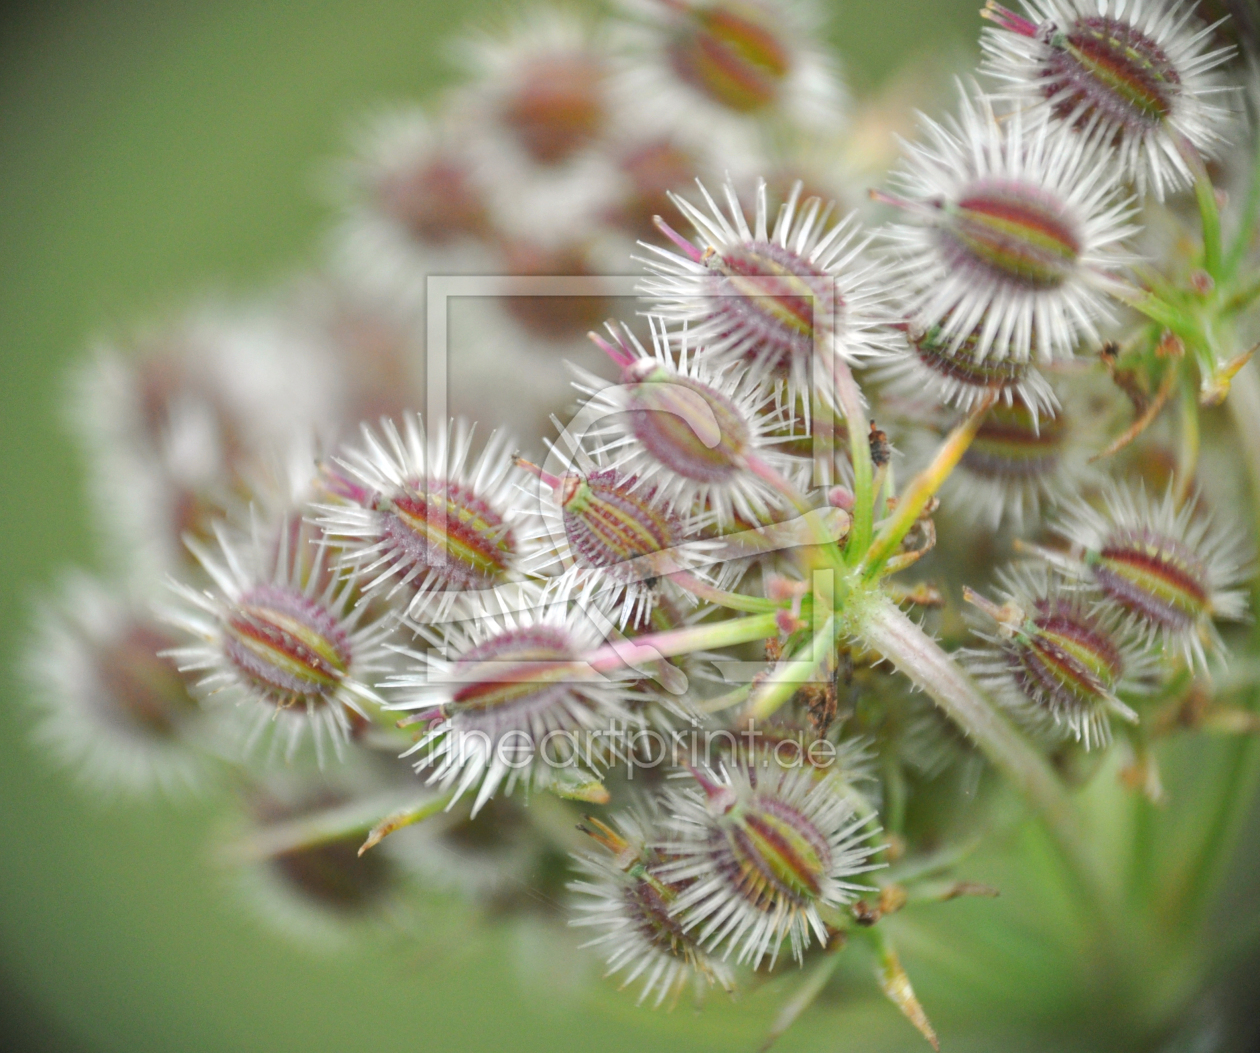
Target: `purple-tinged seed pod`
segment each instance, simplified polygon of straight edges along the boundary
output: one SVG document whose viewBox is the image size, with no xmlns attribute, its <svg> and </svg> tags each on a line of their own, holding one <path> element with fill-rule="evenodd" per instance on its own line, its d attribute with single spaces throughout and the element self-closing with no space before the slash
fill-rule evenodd
<svg viewBox="0 0 1260 1053">
<path fill-rule="evenodd" d="M 1138 714 L 1121 698 L 1147 691 L 1158 662 L 1124 627 L 1122 612 L 1113 605 L 1098 602 L 1099 597 L 1072 585 L 1040 564 L 1016 566 L 999 574 L 1000 605 L 968 591 L 967 597 L 983 614 L 974 620 L 973 629 L 986 646 L 966 652 L 970 669 L 994 696 L 1024 723 L 1052 738 L 1073 738 L 1088 750 L 1107 745 L 1111 737 L 1110 716 L 1136 723 Z"/>
<path fill-rule="evenodd" d="M 1114 483 L 1107 485 L 1100 509 L 1081 500 L 1066 510 L 1054 529 L 1072 545 L 1073 558 L 1063 565 L 1091 581 L 1126 613 L 1128 624 L 1152 645 L 1157 638 L 1173 651 L 1181 651 L 1190 665 L 1205 668 L 1208 653 L 1222 653 L 1223 645 L 1213 619 L 1240 620 L 1247 611 L 1245 584 L 1251 558 L 1243 531 L 1220 517 L 1207 514 L 1194 496 L 1179 506 L 1170 487 L 1161 500 L 1149 497 L 1144 488 Z"/>
<path fill-rule="evenodd" d="M 1085 135 L 1095 135 L 1114 153 L 1125 178 L 1134 179 L 1141 194 L 1148 188 L 1159 198 L 1194 181 L 1190 152 L 1209 158 L 1224 141 L 1223 132 L 1231 118 L 1225 86 L 1216 71 L 1234 55 L 1233 47 L 1214 48 L 1211 30 L 1194 17 L 1196 4 L 1180 0 L 1026 0 L 1027 19 L 989 0 L 983 15 L 996 25 L 986 30 L 981 40 L 986 56 L 984 68 L 1004 85 L 1005 93 L 1034 120 L 1051 121 Z"/>
<path fill-rule="evenodd" d="M 666 800 L 670 836 L 659 849 L 673 860 L 659 871 L 665 880 L 689 883 L 671 910 L 705 948 L 756 968 L 768 957 L 772 967 L 785 940 L 798 961 L 813 937 L 825 946 L 829 939 L 824 914 L 851 901 L 862 887 L 849 879 L 874 868 L 868 861 L 873 849 L 870 817 L 856 817 L 854 803 L 829 779 L 818 779 L 811 769 L 753 769 L 738 765 L 717 774 L 693 772 L 698 788 L 671 791 Z"/>
</svg>

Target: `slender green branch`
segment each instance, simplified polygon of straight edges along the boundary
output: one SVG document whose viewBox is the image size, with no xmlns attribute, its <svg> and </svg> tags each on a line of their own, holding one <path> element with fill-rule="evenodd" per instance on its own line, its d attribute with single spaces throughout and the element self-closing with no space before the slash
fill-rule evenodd
<svg viewBox="0 0 1260 1053">
<path fill-rule="evenodd" d="M 679 571 L 668 575 L 669 580 L 679 587 L 700 599 L 728 609 L 751 613 L 766 613 L 781 608 L 784 604 L 769 599 L 741 594 L 723 590 L 703 581 L 688 571 Z"/>
<path fill-rule="evenodd" d="M 746 701 L 752 689 L 753 684 L 743 684 L 723 694 L 697 702 L 694 708 L 698 711 L 704 713 L 716 713 L 742 703 Z"/>
<path fill-rule="evenodd" d="M 775 468 L 763 459 L 754 455 L 750 455 L 745 458 L 745 463 L 748 470 L 785 498 L 801 514 L 807 513 L 811 510 L 803 494 Z"/>
<path fill-rule="evenodd" d="M 224 857 L 236 863 L 265 859 L 304 849 L 309 849 L 347 838 L 368 833 L 378 822 L 383 814 L 398 809 L 402 801 L 396 792 L 352 801 L 325 810 L 270 824 L 225 848 Z M 430 794 L 425 799 L 438 802 L 439 811 L 449 798 L 439 794 Z"/>
<path fill-rule="evenodd" d="M 1196 200 L 1199 207 L 1203 239 L 1203 268 L 1218 282 L 1222 277 L 1222 252 L 1220 219 L 1215 190 L 1203 159 L 1198 150 L 1183 133 L 1166 124 L 1167 129 L 1181 156 L 1185 160 L 1193 175 Z"/>
<path fill-rule="evenodd" d="M 760 457 L 748 456 L 745 461 L 748 469 L 791 503 L 799 513 L 812 532 L 812 542 L 827 551 L 832 561 L 839 561 L 840 553 L 833 536 L 825 529 L 825 525 L 815 510 L 810 507 L 806 499 L 795 486 L 771 465 Z"/>
<path fill-rule="evenodd" d="M 586 657 L 584 664 L 596 673 L 607 672 L 627 666 L 636 666 L 646 662 L 701 650 L 716 649 L 761 640 L 778 635 L 779 629 L 776 613 L 765 613 L 713 623 L 671 630 L 606 644 Z"/>
<path fill-rule="evenodd" d="M 1232 279 L 1252 242 L 1255 227 L 1260 216 L 1260 134 L 1256 134 L 1253 148 L 1255 152 L 1247 194 L 1240 225 L 1230 245 L 1222 267 L 1222 280 Z"/>
<path fill-rule="evenodd" d="M 1219 279 L 1222 270 L 1221 259 L 1221 235 L 1220 218 L 1216 200 L 1215 190 L 1201 161 L 1195 176 L 1195 195 L 1199 207 L 1203 232 L 1204 250 L 1204 269 L 1215 279 Z"/>
<path fill-rule="evenodd" d="M 1235 846 L 1245 820 L 1253 807 L 1257 787 L 1260 783 L 1260 736 L 1241 736 L 1232 744 L 1228 771 L 1217 798 L 1217 807 L 1207 826 L 1202 847 L 1189 871 L 1172 892 L 1174 908 L 1187 927 L 1201 921 Z M 1251 484 L 1253 513 L 1260 522 L 1260 377 L 1255 366 L 1249 364 L 1239 372 L 1234 381 L 1228 402 L 1235 427 L 1241 440 L 1237 448 L 1247 464 Z M 1260 642 L 1259 625 L 1252 635 L 1253 641 Z"/>
<path fill-rule="evenodd" d="M 410 805 L 388 814 L 372 827 L 367 838 L 358 850 L 359 857 L 378 844 L 386 837 L 398 830 L 430 818 L 451 807 L 457 795 L 450 793 L 431 794 Z"/>
<path fill-rule="evenodd" d="M 1142 289 L 1107 275 L 1095 274 L 1089 279 L 1095 287 L 1137 311 L 1175 334 L 1195 348 L 1203 342 L 1203 335 L 1195 322 L 1182 311 L 1150 290 Z"/>
<path fill-rule="evenodd" d="M 781 661 L 776 665 L 768 678 L 757 686 L 750 700 L 747 714 L 757 720 L 764 720 L 775 712 L 797 692 L 804 683 L 810 682 L 831 651 L 835 627 L 835 616 L 827 616 L 822 626 L 818 628 L 804 652 L 804 657 L 796 657 Z"/>
<path fill-rule="evenodd" d="M 1076 873 L 1095 893 L 1101 889 L 1101 879 L 1096 862 L 1086 848 L 1065 788 L 1042 756 L 979 691 L 952 659 L 891 601 L 875 601 L 863 622 L 863 638 L 870 647 L 891 661 L 906 676 L 929 695 L 951 720 L 971 738 L 985 755 L 1037 808 Z"/>
<path fill-rule="evenodd" d="M 869 581 L 877 576 L 886 562 L 918 519 L 944 480 L 957 465 L 973 440 L 996 396 L 991 394 L 969 414 L 967 418 L 952 431 L 929 466 L 912 479 L 906 491 L 901 497 L 894 512 L 872 544 L 861 564 L 863 574 Z"/>
<path fill-rule="evenodd" d="M 869 421 L 860 391 L 847 364 L 841 359 L 835 359 L 835 379 L 838 400 L 846 421 L 854 479 L 854 498 L 853 521 L 846 551 L 850 563 L 854 562 L 864 554 L 869 544 L 873 528 L 874 510 L 873 467 L 870 452 Z"/>
<path fill-rule="evenodd" d="M 1242 368 L 1234 378 L 1227 403 L 1230 409 L 1234 426 L 1241 439 L 1237 451 L 1246 461 L 1252 493 L 1252 501 L 1256 516 L 1260 521 L 1260 383 L 1259 366 L 1248 364 Z"/>
<path fill-rule="evenodd" d="M 1184 502 L 1189 494 L 1196 474 L 1200 449 L 1199 405 L 1197 393 L 1193 384 L 1183 378 L 1181 386 L 1180 415 L 1180 441 L 1176 472 L 1176 495 L 1178 503 Z"/>
</svg>

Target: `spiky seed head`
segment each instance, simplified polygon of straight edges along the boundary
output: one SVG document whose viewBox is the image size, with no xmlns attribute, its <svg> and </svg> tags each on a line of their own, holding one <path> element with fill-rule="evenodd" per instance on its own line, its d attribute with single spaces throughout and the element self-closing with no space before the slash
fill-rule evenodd
<svg viewBox="0 0 1260 1053">
<path fill-rule="evenodd" d="M 622 373 L 617 386 L 579 370 L 576 387 L 591 397 L 582 414 L 593 421 L 592 432 L 600 441 L 592 453 L 629 475 L 637 476 L 640 486 L 654 486 L 661 502 L 685 516 L 708 505 L 719 523 L 729 522 L 737 512 L 753 520 L 778 504 L 778 495 L 749 468 L 752 459 L 785 468 L 788 460 L 773 447 L 785 440 L 780 429 L 786 415 L 771 393 L 732 372 L 711 369 L 703 350 L 691 348 L 686 330 L 679 334 L 676 352 L 662 320 L 651 317 L 653 350 L 648 351 L 629 330 L 608 325 L 612 343 L 593 333 L 592 338 L 611 357 Z"/>
<path fill-rule="evenodd" d="M 607 850 L 599 854 L 581 854 L 575 859 L 584 877 L 568 886 L 578 897 L 575 908 L 581 913 L 570 924 L 595 929 L 601 933 L 584 946 L 601 948 L 606 957 L 609 975 L 623 974 L 622 987 L 643 979 L 639 1000 L 661 1005 L 668 997 L 677 997 L 690 981 L 698 991 L 717 983 L 729 991 L 734 981 L 728 966 L 705 951 L 671 911 L 672 905 L 687 886 L 674 884 L 658 876 L 665 858 L 653 844 L 660 832 L 653 817 L 626 813 L 613 818 L 611 826 L 591 818 L 583 829 Z"/>
<path fill-rule="evenodd" d="M 669 50 L 672 65 L 679 78 L 721 105 L 739 112 L 752 112 L 766 108 L 778 100 L 783 80 L 791 69 L 792 55 L 775 22 L 772 10 L 758 4 L 729 0 L 679 5 L 684 16 L 679 19 Z"/>
<path fill-rule="evenodd" d="M 1051 474 L 1055 471 L 1067 432 L 1068 420 L 1063 413 L 1039 415 L 1020 399 L 1009 404 L 1001 403 L 994 406 L 982 423 L 972 444 L 964 455 L 965 469 L 980 477 L 999 480 L 1040 478 Z"/>
<path fill-rule="evenodd" d="M 944 203 L 941 210 L 940 235 L 947 266 L 980 269 L 995 283 L 1017 285 L 1034 292 L 1060 289 L 1077 268 L 1082 250 L 1082 231 L 1065 202 L 1035 186 L 1001 179 L 980 179 L 970 184 L 956 201 Z"/>
<path fill-rule="evenodd" d="M 1061 505 L 1100 477 L 1090 459 L 1091 417 L 1074 391 L 1067 392 L 1064 403 L 1052 409 L 1031 405 L 1018 395 L 994 405 L 985 416 L 974 439 L 942 489 L 942 506 L 963 519 L 996 530 L 1005 523 L 1020 531 L 1039 518 L 1044 507 Z M 932 449 L 938 440 L 933 436 Z"/>
<path fill-rule="evenodd" d="M 1205 666 L 1207 653 L 1224 649 L 1212 619 L 1239 619 L 1246 613 L 1246 597 L 1240 586 L 1245 579 L 1250 559 L 1242 531 L 1204 512 L 1200 503 L 1192 499 L 1179 506 L 1170 487 L 1161 500 L 1149 498 L 1143 485 L 1136 488 L 1114 483 L 1107 485 L 1101 510 L 1080 500 L 1065 512 L 1055 529 L 1079 552 L 1082 572 L 1127 613 L 1130 624 L 1150 641 L 1157 637 L 1182 650 L 1190 664 Z"/>
<path fill-rule="evenodd" d="M 488 233 L 488 219 L 484 200 L 476 185 L 469 165 L 458 156 L 436 153 L 416 164 L 385 169 L 377 174 L 374 187 L 376 204 L 382 213 L 400 224 L 416 243 L 438 246 L 449 245 L 463 238 L 481 237 Z"/>
<path fill-rule="evenodd" d="M 196 748 L 206 736 L 200 707 L 167 651 L 179 642 L 166 627 L 156 624 L 145 608 L 125 590 L 77 572 L 64 578 L 53 601 L 40 608 L 35 631 L 25 654 L 22 671 L 40 715 L 36 739 L 97 791 L 136 793 L 156 788 L 173 795 L 200 787 L 206 774 Z"/>
<path fill-rule="evenodd" d="M 554 445 L 551 454 L 563 464 L 564 474 L 556 475 L 521 459 L 519 463 L 552 492 L 540 496 L 540 533 L 529 543 L 534 553 L 524 570 L 551 579 L 557 591 L 577 591 L 587 597 L 598 595 L 602 609 L 620 610 L 617 625 L 642 624 L 666 596 L 677 592 L 667 575 L 685 569 L 706 577 L 710 544 L 695 538 L 707 521 L 701 516 L 680 516 L 660 498 L 656 487 L 616 468 L 603 466 L 579 447 L 567 457 Z M 692 599 L 686 592 L 677 598 L 685 603 Z M 719 566 L 718 577 L 723 577 L 727 568 Z"/>
<path fill-rule="evenodd" d="M 259 694 L 280 708 L 326 704 L 348 673 L 351 660 L 349 636 L 337 615 L 323 604 L 301 592 L 265 583 L 248 588 L 226 614 L 223 625 L 223 653 L 242 677 L 250 681 Z"/>
<path fill-rule="evenodd" d="M 829 780 L 817 780 L 810 770 L 755 770 L 740 768 L 720 774 L 696 773 L 699 789 L 671 794 L 668 803 L 674 817 L 670 825 L 675 836 L 662 844 L 662 851 L 673 860 L 660 871 L 669 881 L 689 883 L 672 908 L 688 932 L 696 928 L 700 944 L 756 966 L 768 955 L 772 964 L 784 939 L 789 941 L 793 956 L 799 960 L 813 933 L 823 945 L 829 939 L 818 908 L 844 905 L 859 887 L 846 880 L 870 868 L 867 822 L 854 818 L 854 804 Z"/>
<path fill-rule="evenodd" d="M 354 727 L 369 721 L 367 708 L 383 703 L 371 685 L 389 666 L 387 642 L 395 626 L 395 615 L 354 603 L 360 594 L 353 577 L 344 577 L 329 569 L 329 539 L 292 511 L 269 525 L 253 519 L 250 539 L 237 538 L 223 524 L 216 524 L 214 549 L 190 539 L 188 544 L 216 587 L 204 592 L 175 581 L 171 585 L 181 603 L 164 609 L 165 618 L 197 641 L 169 651 L 182 671 L 201 673 L 197 688 L 208 698 L 224 697 L 251 710 L 255 738 L 270 723 L 285 719 L 290 756 L 309 725 L 321 763 L 326 734 L 338 752 Z"/>
<path fill-rule="evenodd" d="M 610 107 L 607 90 L 608 60 L 588 19 L 558 8 L 536 8 L 518 16 L 499 31 L 477 34 L 461 42 L 459 53 L 471 76 L 463 97 L 457 100 L 454 108 L 466 107 L 468 122 L 460 131 L 464 139 L 485 139 L 474 146 L 474 152 L 509 163 L 515 156 L 518 176 L 522 166 L 552 173 L 573 163 L 608 130 Z M 486 154 L 488 144 L 496 147 Z"/>
<path fill-rule="evenodd" d="M 1128 261 L 1121 244 L 1131 233 L 1132 202 L 1124 199 L 1117 171 L 1100 152 L 1098 140 L 1072 135 L 1045 123 L 1031 130 L 1019 111 L 998 119 L 991 100 L 974 89 L 962 93 L 960 115 L 943 125 L 923 119 L 928 143 L 909 145 L 906 163 L 892 178 L 908 195 L 885 199 L 903 208 L 913 223 L 892 225 L 885 234 L 902 260 L 898 275 L 906 291 L 911 324 L 924 331 L 938 328 L 950 351 L 974 337 L 976 359 L 1069 358 L 1083 339 L 1098 340 L 1098 322 L 1111 319 L 1112 310 L 1096 279 Z"/>
<path fill-rule="evenodd" d="M 1017 678 L 1026 694 L 1055 711 L 1072 711 L 1096 705 L 1107 697 L 1123 674 L 1123 664 L 1119 647 L 1092 619 L 1061 598 L 1053 600 L 1042 598 L 1036 602 L 1034 609 L 1018 633 L 1019 642 L 1012 655 Z"/>
<path fill-rule="evenodd" d="M 419 415 L 406 415 L 401 435 L 393 421 L 383 421 L 381 434 L 363 425 L 362 444 L 323 466 L 322 486 L 338 502 L 318 505 L 320 527 L 346 547 L 345 563 L 355 567 L 367 592 L 409 593 L 409 614 L 439 617 L 481 590 L 492 588 L 513 578 L 519 559 L 515 490 L 525 479 L 508 454 L 506 437 L 494 432 L 474 463 L 469 465 L 474 430 L 463 421 L 453 423 L 445 435 L 428 438 Z"/>
<path fill-rule="evenodd" d="M 727 482 L 742 469 L 750 445 L 751 427 L 731 398 L 714 386 L 692 377 L 677 374 L 656 363 L 644 362 L 630 368 L 622 377 L 628 387 L 627 408 L 633 434 L 653 458 L 683 478 L 706 484 Z"/>
<path fill-rule="evenodd" d="M 585 675 L 580 660 L 600 645 L 611 621 L 570 603 L 564 595 L 524 586 L 495 595 L 502 608 L 467 622 L 449 622 L 439 627 L 415 627 L 434 651 L 404 651 L 415 671 L 391 676 L 386 685 L 400 700 L 390 708 L 413 711 L 430 726 L 407 753 L 417 770 L 452 794 L 452 802 L 476 787 L 472 811 L 475 815 L 503 784 L 509 794 L 518 782 L 543 786 L 569 768 L 598 768 L 609 761 L 611 743 L 594 734 L 580 742 L 585 733 L 606 730 L 611 723 L 634 724 L 616 680 Z"/>
<path fill-rule="evenodd" d="M 833 55 L 823 43 L 821 10 L 810 0 L 618 0 L 627 9 L 625 18 L 613 28 L 617 70 L 613 83 L 619 97 L 629 101 L 638 120 L 712 147 L 724 162 L 717 170 L 746 163 L 764 150 L 764 132 L 773 126 L 778 134 L 792 129 L 832 138 L 842 126 L 848 99 Z"/>
<path fill-rule="evenodd" d="M 657 505 L 654 488 L 637 486 L 638 480 L 611 468 L 584 476 L 573 474 L 564 476 L 559 497 L 567 540 L 579 562 L 593 569 L 608 570 L 613 577 L 634 574 L 633 560 L 673 547 L 682 541 L 681 523 L 677 516 Z"/>
<path fill-rule="evenodd" d="M 71 420 L 92 466 L 88 476 L 105 526 L 136 566 L 147 563 L 155 574 L 196 572 L 181 539 L 187 532 L 209 541 L 213 519 L 236 513 L 249 499 L 254 480 L 274 451 L 289 448 L 298 436 L 329 436 L 341 428 L 347 404 L 345 374 L 327 347 L 309 338 L 289 315 L 270 307 L 232 310 L 204 310 L 167 329 L 140 338 L 125 352 L 103 347 L 75 376 Z"/>
<path fill-rule="evenodd" d="M 455 661 L 453 671 L 462 685 L 455 690 L 446 709 L 451 714 L 497 713 L 517 707 L 526 711 L 545 708 L 571 701 L 569 688 L 557 679 L 568 673 L 570 666 L 579 656 L 572 639 L 561 626 L 533 625 L 506 630 L 468 650 Z"/>
<path fill-rule="evenodd" d="M 1223 89 L 1214 71 L 1232 56 L 1232 47 L 1211 49 L 1211 31 L 1193 18 L 1196 5 L 1180 0 L 1025 0 L 1026 19 L 991 2 L 986 14 L 997 28 L 987 29 L 982 39 L 988 71 L 997 76 L 1016 103 L 1030 110 L 1031 119 L 1052 120 L 1084 135 L 1097 135 L 1116 154 L 1126 177 L 1135 179 L 1142 191 L 1148 184 L 1161 199 L 1166 190 L 1189 184 L 1193 177 L 1178 139 L 1208 157 L 1220 143 L 1230 110 L 1221 104 Z"/>
<path fill-rule="evenodd" d="M 765 385 L 786 384 L 791 402 L 803 396 L 807 415 L 813 398 L 835 405 L 833 357 L 853 362 L 882 351 L 885 292 L 862 255 L 869 238 L 862 236 L 855 215 L 833 220 L 833 206 L 816 198 L 800 201 L 801 184 L 795 184 L 771 228 L 766 183 L 759 179 L 751 226 L 730 180 L 723 187 L 727 209 L 725 214 L 701 183 L 703 209 L 676 195 L 673 200 L 695 228 L 695 245 L 662 223 L 661 228 L 679 251 L 649 246 L 654 255 L 644 261 L 653 273 L 640 287 L 663 317 L 687 323 L 695 340 L 709 356 L 737 368 L 746 368 Z"/>
<path fill-rule="evenodd" d="M 1104 114 L 1125 124 L 1152 127 L 1170 115 L 1181 80 L 1178 70 L 1158 44 L 1132 25 L 1117 19 L 1096 16 L 1080 19 L 1051 36 L 1045 75 L 1050 82 L 1043 89 L 1059 118 L 1074 117 L 1083 124 L 1096 114 Z"/>
<path fill-rule="evenodd" d="M 990 644 L 986 650 L 970 652 L 971 668 L 1021 719 L 1038 729 L 1073 737 L 1087 749 L 1106 745 L 1111 739 L 1110 714 L 1136 722 L 1136 713 L 1118 697 L 1120 693 L 1142 690 L 1154 664 L 1122 629 L 1120 612 L 1112 606 L 1097 603 L 1097 597 L 1068 586 L 1055 574 L 1036 564 L 1003 572 L 999 578 L 1004 602 L 1000 605 L 971 594 L 969 599 L 985 613 L 976 632 Z"/>
<path fill-rule="evenodd" d="M 579 51 L 537 55 L 522 64 L 511 92 L 502 102 L 501 119 L 527 153 L 540 165 L 560 164 L 601 135 L 607 116 L 602 87 L 606 70 L 595 54 Z"/>
<path fill-rule="evenodd" d="M 1094 578 L 1107 594 L 1139 614 L 1143 619 L 1175 632 L 1188 630 L 1207 613 L 1209 601 L 1205 562 L 1178 540 L 1139 528 L 1127 528 L 1110 533 L 1099 551 L 1090 555 L 1089 562 Z"/>
<path fill-rule="evenodd" d="M 923 396 L 925 389 L 935 401 L 968 413 L 991 393 L 996 393 L 1001 401 L 1011 407 L 1018 399 L 1036 418 L 1056 411 L 1060 402 L 1049 382 L 1029 361 L 991 356 L 981 358 L 977 353 L 977 344 L 983 328 L 983 320 L 957 347 L 945 336 L 940 326 L 923 327 L 906 325 L 906 347 L 890 358 L 878 375 L 896 396 L 912 400 Z"/>
</svg>

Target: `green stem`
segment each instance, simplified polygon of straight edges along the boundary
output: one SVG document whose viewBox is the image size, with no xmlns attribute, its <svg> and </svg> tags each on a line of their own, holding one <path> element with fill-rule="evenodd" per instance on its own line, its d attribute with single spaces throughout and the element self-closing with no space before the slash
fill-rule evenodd
<svg viewBox="0 0 1260 1053">
<path fill-rule="evenodd" d="M 863 638 L 871 648 L 886 658 L 922 690 L 973 740 L 984 754 L 1035 806 L 1076 874 L 1094 893 L 1100 892 L 1102 883 L 1097 864 L 1086 848 L 1065 788 L 1045 759 L 978 690 L 952 659 L 916 624 L 889 601 L 881 598 L 872 605 L 863 621 Z"/>
<path fill-rule="evenodd" d="M 805 498 L 795 486 L 771 465 L 759 457 L 751 455 L 744 460 L 748 470 L 768 484 L 792 504 L 799 513 L 813 533 L 812 542 L 827 551 L 832 563 L 840 561 L 840 552 L 833 538 L 825 528 L 815 509 L 811 508 Z"/>
<path fill-rule="evenodd" d="M 976 435 L 995 397 L 991 395 L 972 411 L 965 420 L 952 431 L 929 466 L 912 479 L 906 491 L 899 500 L 894 514 L 889 518 L 866 554 L 860 567 L 867 581 L 875 578 L 922 513 L 944 480 L 955 468 Z M 854 527 L 858 518 L 855 510 Z"/>
<path fill-rule="evenodd" d="M 763 720 L 769 717 L 795 694 L 803 684 L 810 682 L 819 667 L 833 651 L 833 642 L 835 627 L 835 616 L 830 614 L 816 631 L 806 649 L 806 657 L 780 661 L 774 668 L 770 676 L 758 686 L 749 703 L 748 715 L 756 720 Z"/>
<path fill-rule="evenodd" d="M 746 701 L 752 689 L 753 684 L 743 684 L 729 691 L 717 696 L 700 701 L 695 704 L 695 709 L 702 713 L 716 713 L 742 703 Z"/>
<path fill-rule="evenodd" d="M 1233 850 L 1244 822 L 1253 807 L 1257 786 L 1260 782 L 1260 736 L 1244 736 L 1232 746 L 1228 772 L 1217 801 L 1217 806 L 1194 864 L 1174 893 L 1177 915 L 1188 928 L 1202 920 Z M 1237 447 L 1247 463 L 1251 483 L 1253 512 L 1260 520 L 1260 380 L 1255 366 L 1247 365 L 1235 377 L 1228 404 L 1241 441 Z M 1259 629 L 1253 635 L 1254 642 L 1260 634 Z"/>
<path fill-rule="evenodd" d="M 1219 279 L 1221 272 L 1221 238 L 1220 217 L 1216 201 L 1215 190 L 1205 169 L 1200 162 L 1200 173 L 1196 173 L 1195 184 L 1195 195 L 1199 206 L 1203 231 L 1204 251 L 1204 269 L 1215 279 Z"/>
<path fill-rule="evenodd" d="M 1192 347 L 1198 347 L 1203 341 L 1203 334 L 1195 323 L 1181 311 L 1151 291 L 1138 288 L 1126 282 L 1105 275 L 1095 274 L 1090 279 L 1094 286 L 1182 338 Z"/>
<path fill-rule="evenodd" d="M 1253 146 L 1255 152 L 1247 196 L 1240 227 L 1236 233 L 1225 258 L 1222 271 L 1222 280 L 1230 280 L 1236 272 L 1251 243 L 1255 226 L 1260 216 L 1260 134 L 1256 134 Z"/>
<path fill-rule="evenodd" d="M 398 830 L 433 817 L 451 806 L 457 795 L 457 793 L 446 793 L 424 797 L 414 804 L 388 814 L 372 827 L 367 838 L 358 851 L 359 857 L 378 844 L 386 837 Z"/>
<path fill-rule="evenodd" d="M 1182 378 L 1180 406 L 1181 414 L 1180 444 L 1176 472 L 1176 496 L 1179 504 L 1185 501 L 1191 490 L 1196 473 L 1200 448 L 1199 406 L 1197 393 L 1193 384 Z"/>
<path fill-rule="evenodd" d="M 379 821 L 382 815 L 399 808 L 401 794 L 393 793 L 354 801 L 325 810 L 268 825 L 252 833 L 246 838 L 229 846 L 224 855 L 234 862 L 257 861 L 300 850 L 313 848 L 343 839 L 368 833 Z M 448 795 L 430 794 L 425 798 L 425 802 L 436 802 L 439 811 L 449 800 Z"/>
<path fill-rule="evenodd" d="M 1220 314 L 1225 317 L 1234 315 L 1248 308 L 1260 295 L 1260 275 L 1247 284 L 1239 288 L 1226 299 L 1220 309 Z"/>
<path fill-rule="evenodd" d="M 716 623 L 665 631 L 605 645 L 586 657 L 585 664 L 598 673 L 701 650 L 718 649 L 778 636 L 779 630 L 776 612 L 735 618 Z"/>
<path fill-rule="evenodd" d="M 850 563 L 854 563 L 866 552 L 873 531 L 874 509 L 873 467 L 870 452 L 869 422 L 860 391 L 847 364 L 838 358 L 835 364 L 835 382 L 838 400 L 846 421 L 854 476 L 854 498 L 853 521 L 845 552 Z"/>
<path fill-rule="evenodd" d="M 686 570 L 668 575 L 669 580 L 679 587 L 700 599 L 729 609 L 752 613 L 767 613 L 781 608 L 785 605 L 769 599 L 735 593 L 720 589 L 703 581 Z"/>
<path fill-rule="evenodd" d="M 1199 152 L 1185 135 L 1166 125 L 1178 151 L 1189 167 L 1194 179 L 1194 190 L 1200 213 L 1203 238 L 1203 268 L 1218 282 L 1222 277 L 1222 255 L 1220 216 L 1215 191 L 1203 160 Z"/>
<path fill-rule="evenodd" d="M 799 512 L 803 514 L 810 512 L 810 508 L 803 494 L 775 468 L 763 459 L 754 455 L 747 455 L 744 462 L 748 470 L 767 484 L 789 502 Z"/>
</svg>

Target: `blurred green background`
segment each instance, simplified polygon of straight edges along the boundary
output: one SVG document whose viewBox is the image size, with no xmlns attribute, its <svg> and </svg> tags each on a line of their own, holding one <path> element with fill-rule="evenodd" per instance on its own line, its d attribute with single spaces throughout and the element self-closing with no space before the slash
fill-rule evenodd
<svg viewBox="0 0 1260 1053">
<path fill-rule="evenodd" d="M 352 119 L 377 103 L 420 97 L 445 77 L 444 50 L 452 32 L 505 7 L 501 0 L 414 0 L 178 3 L 165 0 L 11 7 L 0 18 L 0 427 L 1 660 L 12 670 L 34 595 L 62 564 L 96 560 L 79 467 L 58 423 L 64 369 L 96 335 L 126 331 L 214 290 L 245 292 L 317 258 L 326 211 L 317 191 L 321 166 L 339 154 Z M 0 681 L 0 1008 L 2 1049 L 157 1051 L 534 1050 L 752 1050 L 775 1010 L 775 991 L 754 992 L 733 1008 L 652 1014 L 604 987 L 563 999 L 549 984 L 521 985 L 518 940 L 499 931 L 438 949 L 382 937 L 348 956 L 318 957 L 267 932 L 235 904 L 208 858 L 213 807 L 110 806 L 88 799 L 28 745 L 29 724 L 12 674 Z M 850 0 L 833 13 L 831 31 L 859 93 L 927 50 L 972 49 L 980 0 Z M 781 1043 L 785 1051 L 873 1049 L 876 1034 L 909 1051 L 926 1047 L 867 984 L 853 993 L 862 1003 L 840 1023 L 835 1007 L 821 1009 Z M 1016 1044 L 994 1035 L 966 1047 L 1011 1051 Z M 959 904 L 979 918 L 986 905 Z"/>
</svg>

